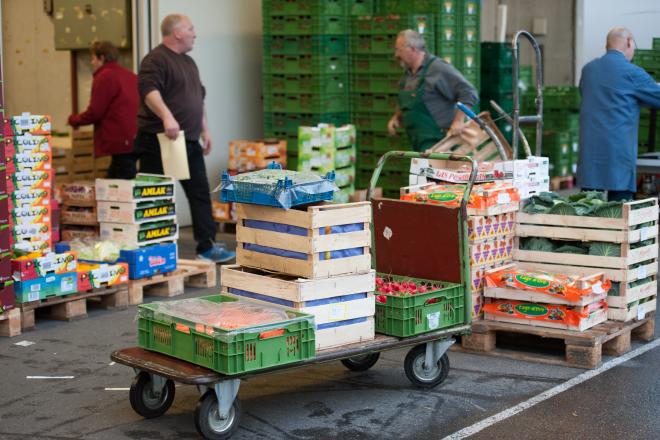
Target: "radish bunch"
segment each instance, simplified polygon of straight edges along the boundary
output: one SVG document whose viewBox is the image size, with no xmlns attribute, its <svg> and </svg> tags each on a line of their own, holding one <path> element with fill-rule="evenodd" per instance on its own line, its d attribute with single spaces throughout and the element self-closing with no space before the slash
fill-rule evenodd
<svg viewBox="0 0 660 440">
<path fill-rule="evenodd" d="M 411 280 L 409 281 L 404 280 L 396 281 L 388 277 L 376 277 L 376 292 L 381 293 L 381 295 L 376 295 L 376 301 L 382 303 L 386 303 L 387 299 L 386 295 L 396 296 L 400 296 L 402 297 L 426 293 L 441 289 L 443 286 L 425 282 L 417 283 Z"/>
</svg>

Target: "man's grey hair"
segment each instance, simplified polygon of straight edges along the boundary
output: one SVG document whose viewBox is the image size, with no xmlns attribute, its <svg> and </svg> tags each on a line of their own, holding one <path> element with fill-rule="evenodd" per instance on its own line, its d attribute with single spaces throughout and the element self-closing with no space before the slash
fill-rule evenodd
<svg viewBox="0 0 660 440">
<path fill-rule="evenodd" d="M 421 52 L 426 52 L 426 46 L 424 38 L 421 34 L 411 29 L 407 29 L 399 32 L 398 37 L 402 38 L 407 46 L 415 49 Z"/>
<path fill-rule="evenodd" d="M 185 16 L 182 14 L 170 14 L 163 19 L 161 23 L 161 33 L 162 37 L 165 37 L 171 35 L 176 27 L 179 26 L 184 19 Z"/>
<path fill-rule="evenodd" d="M 619 43 L 627 41 L 630 38 L 632 38 L 632 33 L 628 29 L 621 27 L 615 27 L 608 32 L 606 42 L 606 46 L 608 49 L 613 47 L 617 47 Z"/>
</svg>

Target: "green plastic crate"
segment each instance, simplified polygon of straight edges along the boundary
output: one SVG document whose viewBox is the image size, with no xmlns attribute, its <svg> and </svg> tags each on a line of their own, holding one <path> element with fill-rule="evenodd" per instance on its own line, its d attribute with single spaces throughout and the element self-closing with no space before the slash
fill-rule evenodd
<svg viewBox="0 0 660 440">
<path fill-rule="evenodd" d="M 311 358 L 315 356 L 315 342 L 314 323 L 310 315 L 294 311 L 287 311 L 292 318 L 270 328 L 248 327 L 241 331 L 210 327 L 158 312 L 158 303 L 138 304 L 138 342 L 141 347 L 187 361 L 227 375 L 233 375 L 267 368 Z M 221 295 L 212 295 L 198 298 L 213 303 L 235 301 L 237 299 Z"/>
<path fill-rule="evenodd" d="M 393 150 L 411 150 L 412 148 L 406 135 L 390 136 L 386 130 L 382 131 L 358 131 L 357 140 L 358 150 L 364 149 L 366 150 L 384 153 Z"/>
<path fill-rule="evenodd" d="M 348 0 L 263 0 L 262 7 L 264 17 L 270 15 L 343 15 L 347 13 Z"/>
<path fill-rule="evenodd" d="M 476 16 L 480 15 L 480 0 L 460 0 L 459 5 L 460 3 L 460 14 L 467 16 Z"/>
<path fill-rule="evenodd" d="M 346 35 L 348 29 L 347 18 L 345 15 L 330 16 L 322 15 L 317 16 L 311 15 L 282 15 L 278 16 L 264 16 L 263 21 L 264 35 Z"/>
<path fill-rule="evenodd" d="M 396 109 L 398 104 L 398 94 L 380 94 L 358 93 L 354 93 L 351 97 L 351 107 L 353 112 L 367 112 L 380 113 L 392 115 Z"/>
<path fill-rule="evenodd" d="M 272 55 L 263 57 L 263 74 L 309 74 L 322 75 L 327 74 L 332 75 L 348 72 L 347 56 L 327 56 L 305 55 Z"/>
<path fill-rule="evenodd" d="M 658 51 L 660 51 L 660 37 L 654 37 L 652 41 L 652 46 L 653 50 Z"/>
<path fill-rule="evenodd" d="M 348 14 L 354 16 L 371 16 L 374 12 L 374 0 L 348 0 Z"/>
<path fill-rule="evenodd" d="M 459 31 L 455 25 L 446 25 L 442 24 L 437 26 L 435 31 L 436 37 L 436 47 L 442 47 L 443 43 L 452 42 L 456 42 L 459 38 Z"/>
<path fill-rule="evenodd" d="M 390 93 L 399 90 L 400 75 L 370 74 L 354 74 L 350 81 L 350 87 L 351 93 Z"/>
<path fill-rule="evenodd" d="M 349 123 L 350 117 L 348 112 L 332 113 L 264 113 L 264 122 L 265 130 L 268 134 L 276 132 L 282 134 L 286 134 L 297 138 L 297 135 L 299 126 L 315 126 L 321 123 L 332 124 L 338 126 Z"/>
<path fill-rule="evenodd" d="M 343 56 L 348 53 L 348 40 L 346 36 L 323 35 L 319 36 L 312 36 L 308 35 L 302 36 L 281 36 L 265 35 L 263 38 L 263 49 L 264 55 L 316 55 Z"/>
<path fill-rule="evenodd" d="M 570 159 L 564 159 L 564 160 L 552 162 L 554 161 L 549 161 L 549 173 L 550 177 L 563 177 L 573 175 Z M 544 154 L 542 149 L 543 156 Z"/>
<path fill-rule="evenodd" d="M 392 14 L 413 12 L 418 13 L 425 12 L 432 13 L 437 12 L 441 2 L 438 0 L 379 0 L 378 7 L 379 13 L 386 14 Z"/>
<path fill-rule="evenodd" d="M 580 99 L 579 88 L 572 86 L 546 86 L 543 91 L 544 104 L 544 108 L 551 109 L 572 109 L 576 110 L 579 109 L 580 103 Z"/>
<path fill-rule="evenodd" d="M 459 19 L 456 14 L 450 13 L 440 13 L 436 22 L 438 26 L 443 27 L 447 27 L 449 26 L 456 27 Z"/>
<path fill-rule="evenodd" d="M 405 281 L 419 283 L 442 285 L 442 288 L 431 292 L 406 296 L 397 296 L 375 292 L 378 297 L 387 299 L 385 303 L 376 301 L 375 328 L 377 333 L 400 337 L 408 337 L 457 325 L 464 322 L 464 309 L 465 305 L 464 288 L 459 284 L 390 275 L 378 274 L 399 281 Z"/>
<path fill-rule="evenodd" d="M 358 130 L 365 131 L 387 131 L 387 125 L 393 113 L 393 111 L 388 114 L 384 113 L 379 114 L 371 113 L 353 113 L 351 118 L 355 124 Z"/>
<path fill-rule="evenodd" d="M 459 53 L 459 55 L 456 59 L 455 66 L 459 71 L 468 71 L 475 70 L 474 75 L 479 76 L 479 60 L 478 54 L 463 54 Z"/>
<path fill-rule="evenodd" d="M 387 54 L 392 55 L 394 52 L 396 34 L 391 35 L 356 35 L 351 38 L 351 54 Z"/>
<path fill-rule="evenodd" d="M 457 36 L 457 40 L 462 41 L 478 43 L 480 34 L 480 28 L 478 24 L 470 25 L 467 24 L 459 26 L 459 31 Z"/>
<path fill-rule="evenodd" d="M 512 68 L 512 51 L 509 43 L 485 42 L 480 42 L 481 56 L 481 61 L 484 68 L 487 67 L 492 70 L 496 70 L 500 67 L 505 67 Z"/>
<path fill-rule="evenodd" d="M 358 160 L 359 166 L 363 169 L 375 169 L 379 160 L 384 153 L 370 150 L 360 149 Z M 389 160 L 383 168 L 383 172 L 391 171 L 395 171 L 408 173 L 410 170 L 410 160 Z"/>
<path fill-rule="evenodd" d="M 403 70 L 397 61 L 392 55 L 352 55 L 351 60 L 352 74 L 379 74 L 402 75 Z"/>
<path fill-rule="evenodd" d="M 305 94 L 286 94 L 275 93 L 264 96 L 264 111 L 271 113 L 298 113 L 333 112 L 348 112 L 350 107 L 348 97 L 348 93 L 336 94 L 317 94 L 313 93 Z"/>
<path fill-rule="evenodd" d="M 544 110 L 543 117 L 544 129 L 558 131 L 577 132 L 579 129 L 579 113 L 575 111 Z"/>
<path fill-rule="evenodd" d="M 348 73 L 339 73 L 334 75 L 314 75 L 310 74 L 302 75 L 291 74 L 287 75 L 286 74 L 264 75 L 264 87 L 263 91 L 264 95 L 274 93 L 303 93 L 326 94 L 347 94 L 349 89 Z"/>
<path fill-rule="evenodd" d="M 412 29 L 424 35 L 434 32 L 435 20 L 433 14 L 412 14 L 402 13 L 398 15 L 394 15 L 388 12 L 388 15 L 367 17 L 356 17 L 351 20 L 351 32 L 352 36 L 363 35 L 396 35 L 401 31 L 405 29 Z"/>
</svg>

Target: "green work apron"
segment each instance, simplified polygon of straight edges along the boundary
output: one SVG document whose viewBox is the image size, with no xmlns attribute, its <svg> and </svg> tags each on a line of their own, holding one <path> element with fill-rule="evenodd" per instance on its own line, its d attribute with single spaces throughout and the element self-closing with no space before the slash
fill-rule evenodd
<svg viewBox="0 0 660 440">
<path fill-rule="evenodd" d="M 408 90 L 404 90 L 405 82 L 405 77 L 400 80 L 400 90 L 398 94 L 398 100 L 402 123 L 407 133 L 410 143 L 415 151 L 424 151 L 433 146 L 444 137 L 445 133 L 437 124 L 424 103 L 423 98 L 425 91 L 425 78 L 428 68 L 436 57 L 431 57 L 422 69 L 419 79 L 419 83 L 416 89 Z"/>
</svg>

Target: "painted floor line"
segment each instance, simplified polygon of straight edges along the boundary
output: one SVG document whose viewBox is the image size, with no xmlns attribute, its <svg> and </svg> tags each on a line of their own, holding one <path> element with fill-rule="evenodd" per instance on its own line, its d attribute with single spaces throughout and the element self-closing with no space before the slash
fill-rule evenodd
<svg viewBox="0 0 660 440">
<path fill-rule="evenodd" d="M 599 368 L 585 372 L 565 382 L 531 398 L 514 406 L 445 437 L 441 440 L 460 440 L 477 433 L 503 420 L 507 419 L 548 399 L 588 380 L 623 363 L 644 353 L 660 346 L 660 339 L 656 339 L 628 353 L 613 359 L 605 363 Z"/>
</svg>

